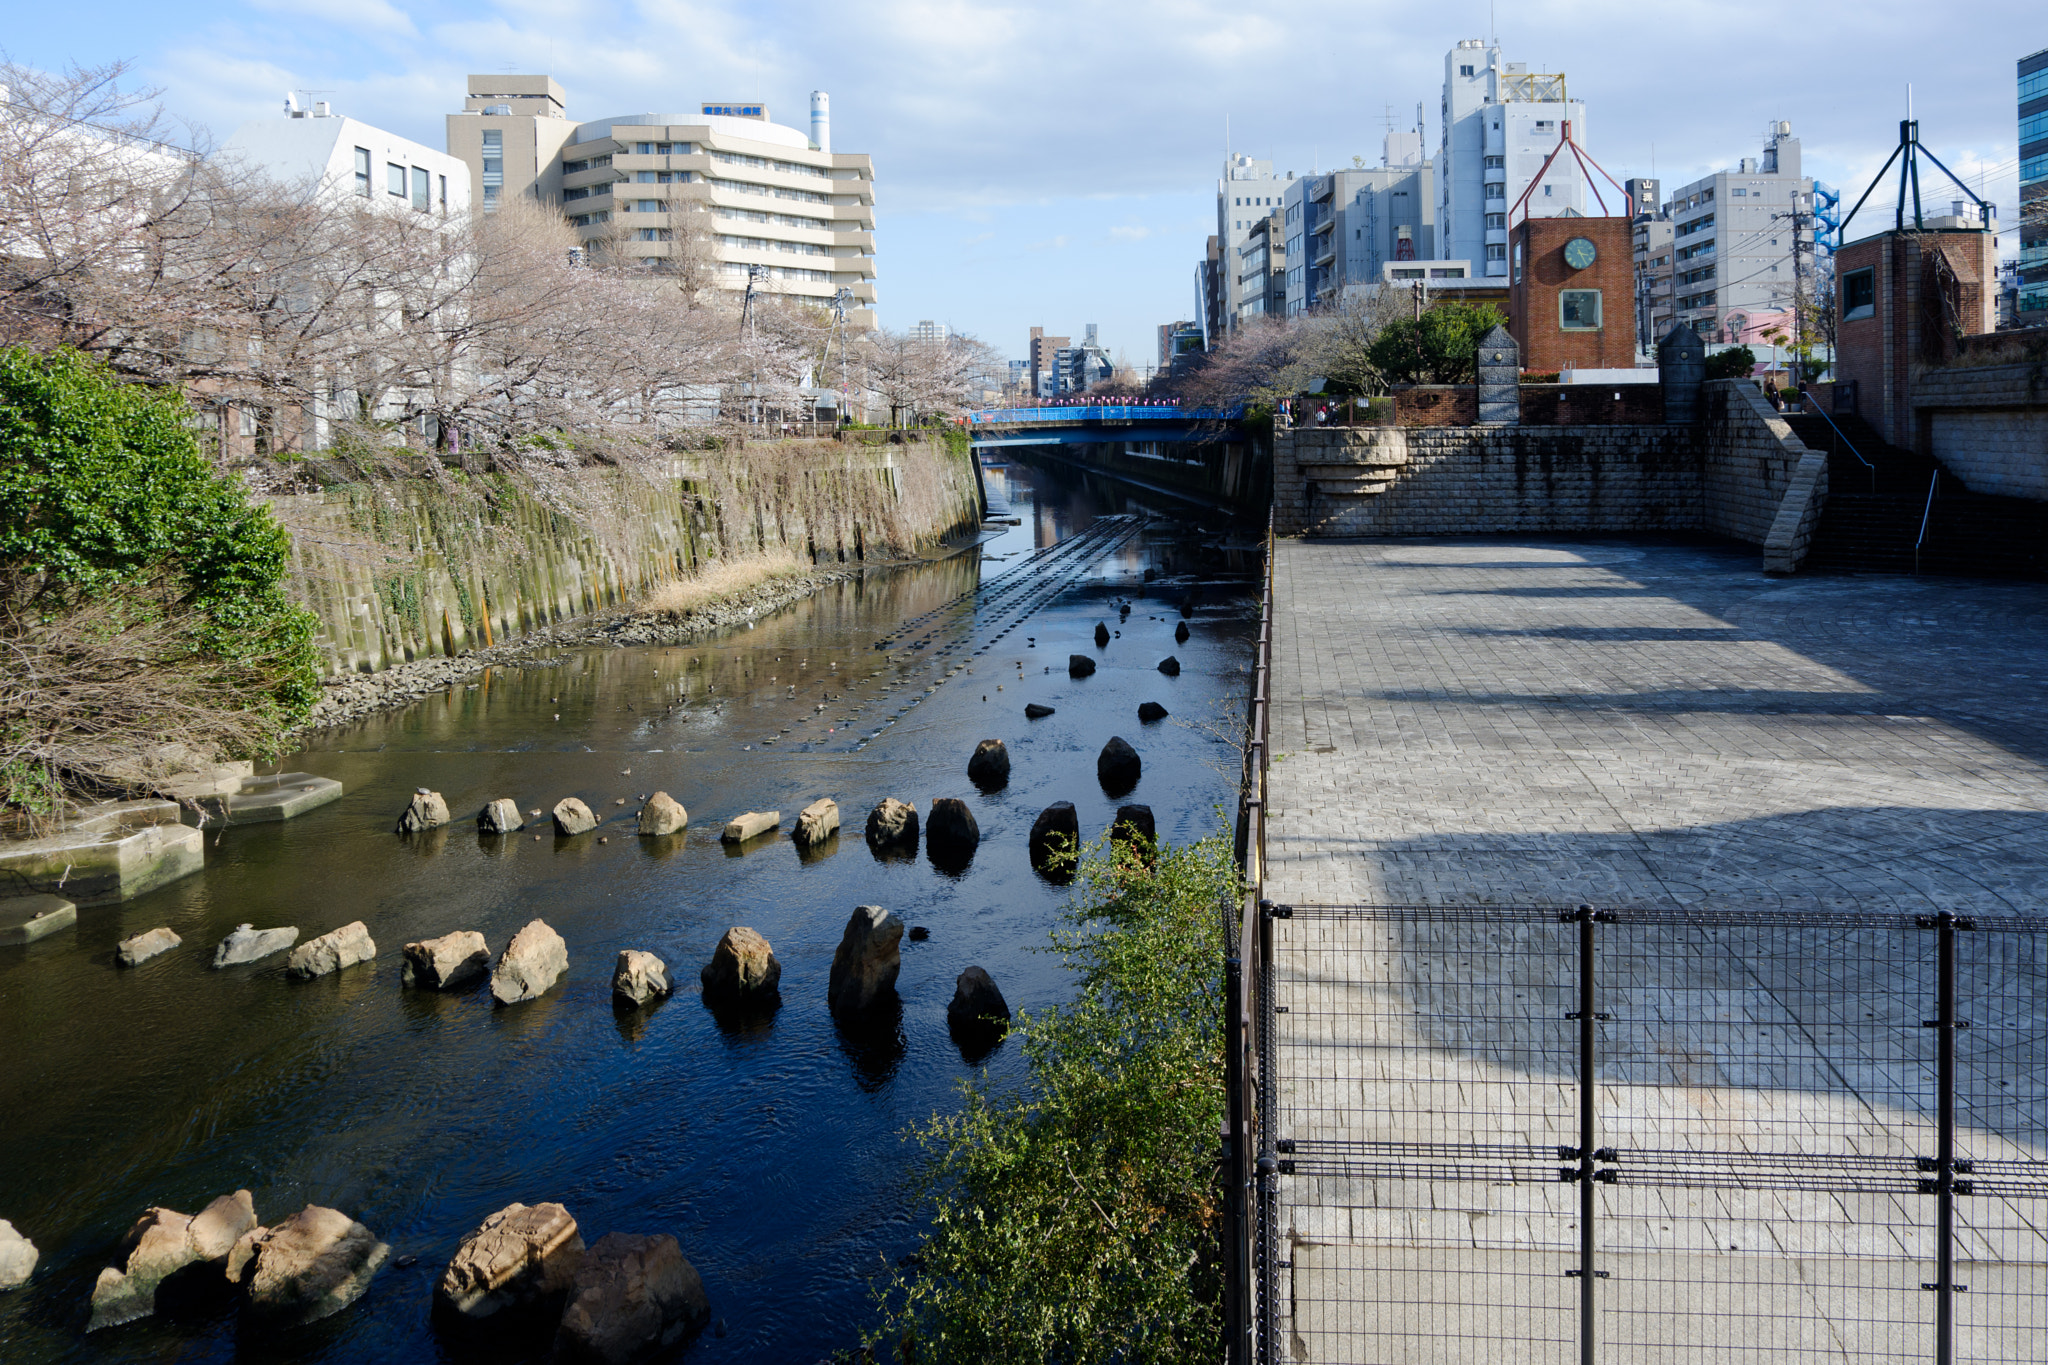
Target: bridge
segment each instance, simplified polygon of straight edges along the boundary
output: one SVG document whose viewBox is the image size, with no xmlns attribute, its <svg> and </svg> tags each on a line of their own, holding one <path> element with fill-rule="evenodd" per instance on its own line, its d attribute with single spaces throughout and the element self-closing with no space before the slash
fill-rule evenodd
<svg viewBox="0 0 2048 1365">
<path fill-rule="evenodd" d="M 1135 403 L 1099 404 L 979 410 L 969 413 L 970 439 L 975 448 L 1085 444 L 1206 443 L 1237 439 L 1234 428 L 1244 413 L 1243 404 L 1222 408 Z"/>
</svg>

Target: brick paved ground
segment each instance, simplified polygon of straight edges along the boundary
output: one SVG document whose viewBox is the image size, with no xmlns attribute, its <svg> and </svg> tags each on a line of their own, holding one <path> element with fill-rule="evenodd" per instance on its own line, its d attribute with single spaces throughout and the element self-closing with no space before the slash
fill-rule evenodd
<svg viewBox="0 0 2048 1365">
<path fill-rule="evenodd" d="M 1944 908 L 1983 917 L 2048 907 L 2048 588 L 1876 577 L 1766 580 L 1751 550 L 1649 542 L 1447 541 L 1281 543 L 1275 566 L 1275 661 L 1268 894 L 1279 903 L 1690 907 L 1913 914 Z M 1407 1361 L 1576 1359 L 1576 1188 L 1531 1181 L 1533 1154 L 1576 1140 L 1576 1025 L 1566 1023 L 1576 931 L 1533 913 L 1461 923 L 1306 912 L 1275 927 L 1280 1136 L 1328 1144 L 1457 1144 L 1464 1154 L 1434 1180 L 1407 1179 L 1364 1149 L 1283 1182 L 1282 1346 L 1290 1360 Z M 1928 937 L 1894 929 L 1705 930 L 1603 930 L 1603 1145 L 1669 1152 L 1740 1174 L 1805 1157 L 1906 1162 L 1928 1150 Z M 1931 1200 L 1912 1195 L 1909 1190 L 1602 1187 L 1604 1360 L 1926 1358 Z M 1959 1036 L 1959 1152 L 1983 1162 L 2048 1157 L 2040 936 L 1980 933 L 1958 950 L 1974 1031 Z M 1984 1197 L 1960 1202 L 1959 1358 L 2048 1359 L 2048 1200 Z M 1522 1180 L 1495 1179 L 1471 1164 L 1474 1144 L 1495 1144 Z"/>
</svg>

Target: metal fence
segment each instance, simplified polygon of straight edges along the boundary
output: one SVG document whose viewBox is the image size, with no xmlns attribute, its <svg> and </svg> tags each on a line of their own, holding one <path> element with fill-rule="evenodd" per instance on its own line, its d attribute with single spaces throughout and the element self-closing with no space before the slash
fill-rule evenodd
<svg viewBox="0 0 2048 1365">
<path fill-rule="evenodd" d="M 2048 1360 L 2048 919 L 2030 916 L 1605 908 L 1263 905 L 1241 919 L 1232 958 L 1247 1037 L 1233 1040 L 1233 1228 L 1232 1360 L 1370 1362 Z M 1247 841 L 1248 869 L 1263 872 L 1256 837 Z M 1254 837 L 1264 804 L 1246 799 Z"/>
</svg>

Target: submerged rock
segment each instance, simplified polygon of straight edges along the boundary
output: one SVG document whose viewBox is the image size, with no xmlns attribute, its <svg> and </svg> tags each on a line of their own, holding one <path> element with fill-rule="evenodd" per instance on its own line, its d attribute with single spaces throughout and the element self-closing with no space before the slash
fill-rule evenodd
<svg viewBox="0 0 2048 1365">
<path fill-rule="evenodd" d="M 828 1002 L 833 1013 L 843 1016 L 856 1016 L 892 990 L 900 971 L 900 942 L 903 932 L 902 922 L 880 906 L 860 906 L 853 912 L 835 954 L 829 975 Z"/>
<path fill-rule="evenodd" d="M 998 739 L 985 739 L 978 744 L 967 765 L 967 774 L 977 787 L 985 791 L 997 790 L 1007 784 L 1011 769 L 1011 761 L 1004 742 Z"/>
<path fill-rule="evenodd" d="M 274 1228 L 256 1230 L 239 1240 L 229 1258 L 229 1277 L 247 1287 L 247 1315 L 259 1325 L 280 1328 L 300 1326 L 334 1314 L 361 1296 L 391 1250 L 363 1225 L 335 1209 L 309 1205 Z"/>
<path fill-rule="evenodd" d="M 617 959 L 612 983 L 613 997 L 637 1006 L 671 994 L 674 988 L 672 979 L 664 962 L 654 954 L 637 950 L 620 950 Z"/>
<path fill-rule="evenodd" d="M 1121 795 L 1131 790 L 1140 780 L 1142 769 L 1141 759 L 1135 750 L 1121 736 L 1113 736 L 1105 745 L 1098 756 L 1097 767 L 1099 781 L 1105 792 L 1112 796 Z"/>
<path fill-rule="evenodd" d="M 571 1287 L 585 1250 L 575 1219 L 557 1202 L 529 1206 L 516 1202 L 488 1217 L 463 1240 L 435 1287 L 435 1308 L 476 1323 L 507 1315 L 540 1324 Z"/>
<path fill-rule="evenodd" d="M 781 969 L 768 941 L 750 927 L 736 926 L 728 929 L 717 945 L 712 960 L 700 970 L 700 981 L 706 997 L 735 997 L 776 991 Z"/>
<path fill-rule="evenodd" d="M 563 799 L 553 807 L 552 818 L 557 834 L 566 837 L 571 837 L 588 832 L 596 828 L 598 822 L 596 817 L 584 802 L 574 796 Z"/>
<path fill-rule="evenodd" d="M 491 977 L 491 991 L 496 1005 L 508 1005 L 536 998 L 554 986 L 568 966 L 565 940 L 541 919 L 536 918 L 515 934 L 501 956 Z"/>
<path fill-rule="evenodd" d="M 522 830 L 524 823 L 517 802 L 509 798 L 502 798 L 486 804 L 479 812 L 477 819 L 479 831 L 484 833 L 505 834 Z"/>
<path fill-rule="evenodd" d="M 218 945 L 212 966 L 216 969 L 253 962 L 289 948 L 296 942 L 300 930 L 295 927 L 282 927 L 258 931 L 245 923 L 240 925 Z"/>
<path fill-rule="evenodd" d="M 1079 846 L 1079 830 L 1077 812 L 1072 802 L 1057 802 L 1043 810 L 1033 823 L 1029 836 L 1030 862 L 1041 871 L 1071 871 Z"/>
<path fill-rule="evenodd" d="M 656 791 L 644 804 L 638 815 L 638 833 L 644 836 L 667 836 L 683 830 L 689 822 L 686 809 L 663 791 Z"/>
<path fill-rule="evenodd" d="M 822 798 L 802 809 L 792 832 L 792 839 L 800 848 L 807 849 L 818 847 L 838 833 L 840 826 L 840 809 L 833 798 Z"/>
<path fill-rule="evenodd" d="M 893 798 L 886 798 L 870 812 L 866 827 L 866 839 L 870 847 L 878 852 L 897 850 L 915 851 L 919 835 L 919 821 L 916 806 Z"/>
<path fill-rule="evenodd" d="M 123 967 L 134 967 L 181 944 L 181 938 L 168 927 L 160 927 L 119 942 L 117 950 L 117 963 Z"/>
<path fill-rule="evenodd" d="M 415 833 L 447 824 L 449 820 L 448 808 L 441 794 L 419 787 L 396 823 L 395 832 L 401 835 Z"/>
<path fill-rule="evenodd" d="M 676 1238 L 666 1235 L 643 1236 L 613 1232 L 584 1251 L 554 1343 L 554 1359 L 564 1365 L 635 1365 L 699 1329 L 709 1317 L 710 1305 L 698 1272 L 682 1255 Z"/>
<path fill-rule="evenodd" d="M 435 990 L 451 990 L 482 977 L 489 969 L 490 955 L 485 937 L 477 931 L 457 931 L 438 938 L 405 944 L 402 951 L 401 981 L 404 986 Z"/>
<path fill-rule="evenodd" d="M 308 979 L 327 974 L 373 959 L 377 953 L 376 946 L 362 921 L 356 921 L 293 948 L 287 963 L 287 974 L 297 978 Z"/>
<path fill-rule="evenodd" d="M 39 1258 L 39 1254 L 32 1241 L 17 1231 L 9 1221 L 0 1218 L 0 1291 L 16 1288 L 28 1280 Z"/>
</svg>

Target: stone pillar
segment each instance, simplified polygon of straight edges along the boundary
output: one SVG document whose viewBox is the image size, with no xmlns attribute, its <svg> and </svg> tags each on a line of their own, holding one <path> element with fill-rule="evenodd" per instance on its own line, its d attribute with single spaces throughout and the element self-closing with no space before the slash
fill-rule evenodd
<svg viewBox="0 0 2048 1365">
<path fill-rule="evenodd" d="M 1520 420 L 1519 383 L 1519 348 L 1505 326 L 1497 325 L 1479 341 L 1477 353 L 1477 421 L 1480 426 L 1518 425 Z"/>
<path fill-rule="evenodd" d="M 1665 421 L 1666 425 L 1693 425 L 1703 419 L 1700 400 L 1705 368 L 1705 344 L 1696 332 L 1681 325 L 1675 325 L 1659 343 L 1657 349 L 1659 381 L 1663 391 Z"/>
</svg>

